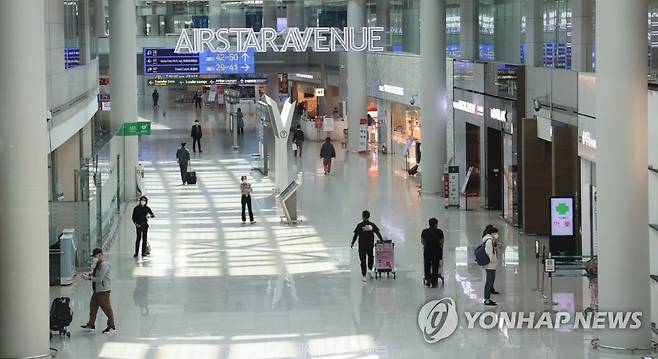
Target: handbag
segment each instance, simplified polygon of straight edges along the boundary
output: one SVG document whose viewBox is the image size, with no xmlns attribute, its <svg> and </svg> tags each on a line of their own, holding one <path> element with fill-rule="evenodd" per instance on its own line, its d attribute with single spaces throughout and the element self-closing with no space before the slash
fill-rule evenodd
<svg viewBox="0 0 658 359">
<path fill-rule="evenodd" d="M 293 151 L 297 151 L 298 150 L 298 146 L 294 141 L 292 144 L 292 149 Z"/>
</svg>

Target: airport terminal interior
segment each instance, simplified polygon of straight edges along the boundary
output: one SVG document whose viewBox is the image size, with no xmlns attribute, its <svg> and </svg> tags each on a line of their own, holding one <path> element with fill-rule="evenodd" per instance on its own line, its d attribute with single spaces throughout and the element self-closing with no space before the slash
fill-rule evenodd
<svg viewBox="0 0 658 359">
<path fill-rule="evenodd" d="M 563 358 L 658 358 L 658 45 L 658 0 L 1 0 L 0 9 L 0 141 L 0 326 L 0 358 L 208 359 Z"/>
</svg>

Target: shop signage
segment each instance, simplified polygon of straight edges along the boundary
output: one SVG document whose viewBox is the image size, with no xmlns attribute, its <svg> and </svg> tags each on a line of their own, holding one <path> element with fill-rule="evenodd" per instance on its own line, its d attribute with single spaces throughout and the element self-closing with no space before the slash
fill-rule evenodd
<svg viewBox="0 0 658 359">
<path fill-rule="evenodd" d="M 138 122 L 128 122 L 124 123 L 122 127 L 117 130 L 117 135 L 122 136 L 132 136 L 151 135 L 151 122 L 140 121 Z"/>
<path fill-rule="evenodd" d="M 597 147 L 597 141 L 591 137 L 591 133 L 588 131 L 582 131 L 581 140 L 582 144 L 589 147 L 596 149 Z"/>
<path fill-rule="evenodd" d="M 111 111 L 111 102 L 109 101 L 103 101 L 105 102 L 101 102 L 101 111 L 103 112 L 107 112 Z"/>
<path fill-rule="evenodd" d="M 453 108 L 457 110 L 463 111 L 469 113 L 479 116 L 483 116 L 484 114 L 484 107 L 480 105 L 478 105 L 468 102 L 461 100 L 457 101 L 453 101 Z"/>
<path fill-rule="evenodd" d="M 491 118 L 502 122 L 506 122 L 507 120 L 507 111 L 495 108 L 490 108 L 490 116 Z"/>
<path fill-rule="evenodd" d="M 323 131 L 328 132 L 333 132 L 335 129 L 334 123 L 334 119 L 331 117 L 324 117 L 323 124 Z"/>
<path fill-rule="evenodd" d="M 574 232 L 573 220 L 574 216 L 573 207 L 573 197 L 551 197 L 550 201 L 551 225 L 551 236 L 573 236 Z"/>
<path fill-rule="evenodd" d="M 318 97 L 324 97 L 325 95 L 325 89 L 323 88 L 316 88 L 315 91 L 315 96 Z"/>
<path fill-rule="evenodd" d="M 448 171 L 448 206 L 459 206 L 459 166 L 449 166 Z"/>
<path fill-rule="evenodd" d="M 399 87 L 385 84 L 379 86 L 379 91 L 382 92 L 396 95 L 400 96 L 404 96 L 404 88 Z"/>
<path fill-rule="evenodd" d="M 310 74 L 298 73 L 296 73 L 295 76 L 301 78 L 313 80 L 314 78 L 314 76 Z"/>
<path fill-rule="evenodd" d="M 175 50 L 175 54 L 191 54 L 202 53 L 206 51 L 215 52 L 228 52 L 232 48 L 229 38 L 236 37 L 237 52 L 244 52 L 251 50 L 259 53 L 270 52 L 304 52 L 309 49 L 316 52 L 355 51 L 364 51 L 379 52 L 384 51 L 383 47 L 377 45 L 384 34 L 384 27 L 364 27 L 360 28 L 350 27 L 339 28 L 321 27 L 310 27 L 303 30 L 297 27 L 289 27 L 286 33 L 282 35 L 283 41 L 277 41 L 279 34 L 275 28 L 263 28 L 259 31 L 255 31 L 251 28 L 220 28 L 216 29 L 202 28 L 197 28 L 190 30 L 182 29 Z"/>
</svg>

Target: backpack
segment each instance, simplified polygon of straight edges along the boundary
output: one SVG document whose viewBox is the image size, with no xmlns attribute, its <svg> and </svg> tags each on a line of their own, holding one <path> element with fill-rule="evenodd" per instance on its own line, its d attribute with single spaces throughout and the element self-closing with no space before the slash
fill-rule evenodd
<svg viewBox="0 0 658 359">
<path fill-rule="evenodd" d="M 475 248 L 474 252 L 476 263 L 481 266 L 484 266 L 490 263 L 490 259 L 486 252 L 486 242 L 489 240 L 485 240 L 487 241 L 482 242 L 479 246 Z"/>
<path fill-rule="evenodd" d="M 60 331 L 67 327 L 71 324 L 73 316 L 72 310 L 70 306 L 70 298 L 66 297 L 60 297 L 54 299 L 51 306 L 50 313 L 50 326 L 51 330 Z"/>
</svg>

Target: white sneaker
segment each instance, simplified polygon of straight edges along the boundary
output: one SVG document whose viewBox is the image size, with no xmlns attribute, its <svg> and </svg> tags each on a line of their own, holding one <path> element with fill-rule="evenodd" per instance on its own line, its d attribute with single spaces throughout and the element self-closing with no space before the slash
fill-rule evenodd
<svg viewBox="0 0 658 359">
<path fill-rule="evenodd" d="M 365 276 L 362 277 L 362 282 L 367 282 L 367 277 Z"/>
<path fill-rule="evenodd" d="M 372 279 L 374 279 L 374 275 L 372 270 L 368 272 L 368 276 Z"/>
</svg>

